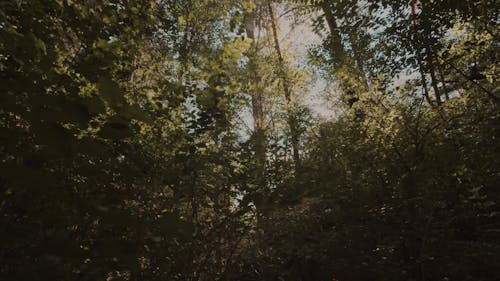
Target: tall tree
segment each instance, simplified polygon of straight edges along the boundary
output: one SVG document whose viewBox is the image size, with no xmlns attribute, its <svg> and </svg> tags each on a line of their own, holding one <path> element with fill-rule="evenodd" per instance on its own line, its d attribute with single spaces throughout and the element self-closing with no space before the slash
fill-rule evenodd
<svg viewBox="0 0 500 281">
<path fill-rule="evenodd" d="M 278 57 L 278 61 L 279 63 L 278 68 L 279 76 L 282 82 L 283 90 L 286 102 L 288 119 L 288 124 L 290 129 L 292 149 L 295 168 L 296 176 L 300 170 L 300 139 L 296 113 L 294 110 L 294 103 L 289 78 L 287 74 L 286 69 L 287 65 L 283 57 L 281 49 L 279 40 L 277 24 L 272 4 L 268 1 L 267 7 L 270 18 L 271 26 L 274 42 L 274 48 Z"/>
<path fill-rule="evenodd" d="M 256 177 L 259 188 L 264 188 L 266 184 L 265 179 L 266 147 L 267 147 L 265 123 L 263 105 L 263 95 L 262 74 L 259 68 L 259 41 L 258 34 L 262 28 L 260 24 L 262 21 L 262 9 L 263 3 L 259 2 L 254 3 L 250 3 L 246 11 L 244 24 L 247 37 L 252 41 L 252 47 L 248 55 L 250 60 L 248 66 L 251 77 L 251 81 L 249 88 L 251 95 L 252 113 L 254 126 L 254 130 L 252 136 L 254 140 L 256 165 Z"/>
</svg>

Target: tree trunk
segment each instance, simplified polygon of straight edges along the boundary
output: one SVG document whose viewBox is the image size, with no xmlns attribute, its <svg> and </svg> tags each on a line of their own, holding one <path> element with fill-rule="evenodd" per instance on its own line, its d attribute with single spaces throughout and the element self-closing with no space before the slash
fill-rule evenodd
<svg viewBox="0 0 500 281">
<path fill-rule="evenodd" d="M 342 44 L 340 33 L 337 26 L 336 19 L 330 8 L 324 0 L 321 5 L 330 33 L 330 40 L 329 45 L 331 54 L 336 56 L 338 61 L 340 61 L 342 66 L 346 63 L 346 53 Z"/>
<path fill-rule="evenodd" d="M 290 128 L 291 136 L 291 140 L 295 170 L 296 176 L 300 168 L 300 156 L 299 152 L 300 144 L 300 138 L 298 130 L 297 118 L 295 113 L 292 107 L 293 106 L 291 89 L 287 75 L 285 69 L 286 64 L 282 55 L 280 46 L 274 13 L 272 6 L 270 2 L 268 2 L 268 9 L 270 17 L 272 30 L 274 39 L 274 47 L 278 57 L 279 63 L 279 75 L 283 85 L 285 99 L 286 99 L 288 119 L 288 124 Z"/>
<path fill-rule="evenodd" d="M 439 107 L 442 103 L 441 96 L 438 86 L 437 78 L 435 73 L 434 62 L 432 59 L 432 51 L 429 52 L 428 57 L 429 70 L 431 78 L 431 84 L 435 94 L 437 104 Z"/>
<path fill-rule="evenodd" d="M 258 67 L 258 62 L 256 62 L 257 51 L 257 42 L 255 34 L 257 16 L 255 8 L 253 11 L 245 15 L 245 30 L 248 38 L 252 40 L 252 47 L 249 56 L 250 58 L 249 67 L 253 75 L 253 87 L 251 90 L 252 113 L 254 124 L 253 138 L 255 142 L 256 172 L 256 178 L 260 188 L 265 186 L 265 176 L 266 148 L 266 134 L 264 124 L 263 101 L 262 95 L 263 91 L 260 85 L 260 75 Z"/>
<path fill-rule="evenodd" d="M 420 56 L 418 56 L 419 71 L 420 73 L 422 84 L 423 89 L 424 93 L 424 96 L 427 102 L 430 106 L 433 106 L 433 104 L 429 94 L 429 91 L 427 87 L 427 83 L 426 74 L 423 68 L 423 65 Z"/>
<path fill-rule="evenodd" d="M 449 95 L 448 90 L 445 79 L 445 76 L 442 71 L 439 72 L 440 75 L 440 79 L 442 84 L 442 88 L 445 96 L 445 100 L 447 101 L 451 100 L 450 99 Z"/>
</svg>

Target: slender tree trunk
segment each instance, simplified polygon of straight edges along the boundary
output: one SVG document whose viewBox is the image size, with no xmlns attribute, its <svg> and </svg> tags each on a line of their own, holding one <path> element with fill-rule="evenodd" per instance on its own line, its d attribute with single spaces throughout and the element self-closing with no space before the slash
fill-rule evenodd
<svg viewBox="0 0 500 281">
<path fill-rule="evenodd" d="M 291 136 L 291 140 L 295 170 L 296 176 L 300 168 L 300 156 L 299 152 L 300 144 L 298 128 L 297 119 L 296 115 L 292 107 L 293 106 L 291 89 L 287 75 L 284 69 L 286 65 L 280 47 L 276 23 L 273 8 L 270 2 L 268 2 L 268 9 L 270 17 L 272 30 L 274 39 L 274 47 L 278 57 L 279 63 L 280 77 L 282 81 L 284 91 L 284 95 L 286 100 L 287 105 L 288 123 L 290 128 Z"/>
<path fill-rule="evenodd" d="M 434 106 L 430 97 L 429 93 L 428 86 L 425 69 L 424 66 L 424 58 L 423 58 L 418 45 L 416 42 L 419 39 L 415 38 L 416 34 L 419 34 L 418 29 L 418 24 L 415 18 L 412 22 L 413 35 L 411 39 L 412 44 L 416 54 L 418 64 L 419 72 L 421 77 L 422 87 L 424 92 L 423 94 L 426 101 L 430 106 Z"/>
<path fill-rule="evenodd" d="M 345 63 L 346 57 L 346 53 L 342 44 L 342 40 L 338 28 L 335 17 L 327 3 L 324 0 L 321 5 L 330 33 L 330 40 L 329 44 L 330 50 L 332 54 L 337 56 L 338 61 L 341 61 L 342 65 Z"/>
<path fill-rule="evenodd" d="M 427 102 L 430 106 L 433 106 L 433 104 L 429 94 L 429 91 L 427 87 L 427 83 L 426 74 L 423 68 L 423 64 L 421 60 L 420 56 L 418 56 L 419 71 L 420 73 L 422 83 L 422 87 L 424 92 L 424 96 Z"/>
<path fill-rule="evenodd" d="M 441 83 L 442 83 L 442 87 L 445 97 L 446 101 L 449 101 L 450 97 L 449 96 L 448 89 L 446 84 L 444 75 L 442 71 L 439 72 Z"/>
<path fill-rule="evenodd" d="M 323 11 L 330 33 L 328 47 L 331 56 L 334 57 L 337 64 L 335 67 L 337 70 L 337 78 L 340 83 L 340 89 L 343 93 L 350 107 L 354 104 L 349 101 L 352 100 L 358 100 L 356 89 L 357 87 L 350 82 L 349 79 L 345 79 L 345 74 L 350 75 L 359 76 L 357 71 L 354 70 L 343 44 L 341 34 L 337 24 L 337 19 L 327 1 L 322 1 L 319 5 Z M 358 118 L 358 112 L 356 112 L 356 118 Z M 366 83 L 365 87 L 369 87 Z"/>
<path fill-rule="evenodd" d="M 263 91 L 260 85 L 260 75 L 258 67 L 258 62 L 256 62 L 257 51 L 257 43 L 255 34 L 256 28 L 256 22 L 257 18 L 256 9 L 246 15 L 245 22 L 245 30 L 248 38 L 252 40 L 252 47 L 249 56 L 250 58 L 249 67 L 253 75 L 253 87 L 251 91 L 252 114 L 254 123 L 254 130 L 253 135 L 255 142 L 255 151 L 257 176 L 256 176 L 258 184 L 262 187 L 265 185 L 265 179 L 264 175 L 265 173 L 266 151 L 266 134 L 264 124 L 263 101 L 262 95 Z"/>
<path fill-rule="evenodd" d="M 440 91 L 438 87 L 438 84 L 434 66 L 434 63 L 432 59 L 432 51 L 429 52 L 428 57 L 429 70 L 431 78 L 431 84 L 435 94 L 436 100 L 437 105 L 440 106 L 442 103 Z"/>
<path fill-rule="evenodd" d="M 357 47 L 356 43 L 356 39 L 351 36 L 350 36 L 349 40 L 352 47 L 357 73 L 358 74 L 360 79 L 363 83 L 364 91 L 370 92 L 373 93 L 373 90 L 371 86 L 370 88 L 370 83 L 367 75 L 365 71 L 365 66 L 361 53 Z"/>
</svg>

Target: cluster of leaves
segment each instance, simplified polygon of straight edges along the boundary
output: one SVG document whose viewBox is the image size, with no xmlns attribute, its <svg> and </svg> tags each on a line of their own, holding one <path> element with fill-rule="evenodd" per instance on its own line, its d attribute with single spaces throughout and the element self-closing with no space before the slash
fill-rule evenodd
<svg viewBox="0 0 500 281">
<path fill-rule="evenodd" d="M 0 146 L 0 210 L 1 216 L 0 279 L 11 280 L 186 280 L 212 280 L 225 271 L 225 261 L 230 259 L 230 248 L 244 229 L 244 213 L 232 202 L 243 169 L 237 167 L 238 138 L 229 130 L 235 85 L 224 74 L 236 68 L 245 45 L 221 32 L 234 5 L 226 2 L 221 10 L 210 1 L 185 5 L 184 1 L 36 1 L 5 1 L 0 4 L 0 67 L 1 71 Z"/>
<path fill-rule="evenodd" d="M 260 221 L 261 232 L 255 235 L 256 247 L 244 254 L 245 268 L 240 268 L 239 275 L 251 280 L 493 280 L 499 278 L 495 263 L 500 257 L 498 238 L 499 201 L 498 122 L 498 82 L 494 79 L 498 62 L 494 45 L 498 44 L 497 12 L 492 12 L 492 1 L 456 1 L 451 6 L 449 1 L 424 1 L 418 14 L 411 14 L 407 1 L 299 1 L 306 11 L 319 11 L 319 18 L 313 22 L 319 34 L 329 33 L 322 45 L 311 50 L 311 61 L 336 87 L 332 90 L 341 102 L 338 106 L 344 109 L 334 121 L 326 122 L 311 130 L 319 132 L 308 144 L 303 171 L 290 180 L 286 180 L 271 194 L 272 207 Z"/>
<path fill-rule="evenodd" d="M 301 185 L 293 191 L 295 196 L 277 197 L 276 206 L 263 224 L 264 232 L 256 250 L 248 253 L 247 260 L 255 270 L 251 280 L 345 280 L 494 280 L 498 277 L 496 262 L 500 257 L 498 241 L 499 197 L 498 187 L 500 162 L 494 151 L 498 151 L 498 108 L 484 98 L 470 96 L 465 100 L 453 100 L 436 111 L 419 102 L 412 105 L 386 105 L 390 112 L 380 107 L 365 108 L 367 117 L 361 122 L 353 122 L 351 114 L 321 125 L 319 138 L 312 143 Z M 297 199 L 297 193 L 304 195 Z"/>
</svg>

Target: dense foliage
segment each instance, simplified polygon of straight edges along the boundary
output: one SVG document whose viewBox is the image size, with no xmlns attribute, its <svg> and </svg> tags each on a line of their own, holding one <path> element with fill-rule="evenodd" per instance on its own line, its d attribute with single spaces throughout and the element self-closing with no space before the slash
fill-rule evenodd
<svg viewBox="0 0 500 281">
<path fill-rule="evenodd" d="M 500 111 L 498 2 L 487 0 L 464 1 L 304 0 L 289 1 L 177 0 L 5 0 L 0 3 L 0 280 L 332 280 L 451 280 L 489 281 L 500 280 Z M 309 47 L 307 69 L 293 62 L 293 49 L 288 49 L 280 32 L 285 15 L 297 24 L 310 27 L 322 41 Z M 318 118 L 308 100 L 316 87 L 308 87 L 314 76 L 325 84 L 325 98 L 335 115 L 330 119 Z"/>
</svg>

